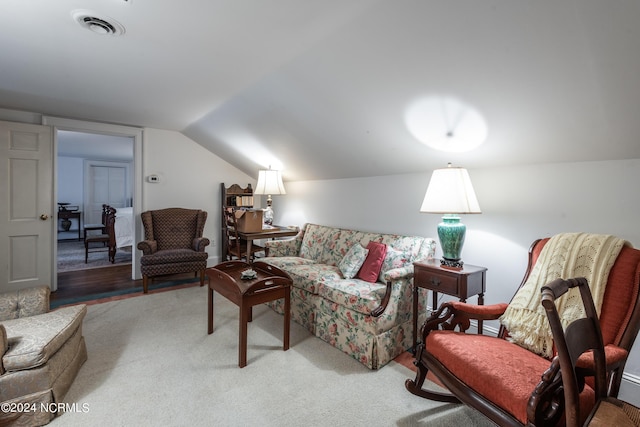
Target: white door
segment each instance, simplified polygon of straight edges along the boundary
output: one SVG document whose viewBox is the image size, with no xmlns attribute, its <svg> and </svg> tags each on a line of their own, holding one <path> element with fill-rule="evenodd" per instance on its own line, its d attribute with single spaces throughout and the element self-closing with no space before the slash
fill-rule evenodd
<svg viewBox="0 0 640 427">
<path fill-rule="evenodd" d="M 85 161 L 85 193 L 84 220 L 86 224 L 92 224 L 101 223 L 102 217 L 102 205 L 106 204 L 117 209 L 127 207 L 128 193 L 129 195 L 128 186 L 129 163 L 89 161 Z"/>
<path fill-rule="evenodd" d="M 54 221 L 52 209 L 53 180 L 52 167 L 52 129 L 47 126 L 7 122 L 0 122 L 0 291 L 11 291 L 43 284 L 51 286 L 52 282 L 53 225 Z"/>
</svg>

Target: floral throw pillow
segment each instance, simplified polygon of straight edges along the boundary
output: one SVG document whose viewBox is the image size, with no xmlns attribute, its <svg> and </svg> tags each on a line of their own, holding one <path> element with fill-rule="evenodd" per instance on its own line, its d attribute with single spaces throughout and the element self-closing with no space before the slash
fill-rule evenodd
<svg viewBox="0 0 640 427">
<path fill-rule="evenodd" d="M 409 260 L 409 256 L 404 252 L 396 250 L 389 246 L 388 245 L 384 261 L 383 262 L 379 277 L 379 280 L 384 281 L 383 276 L 386 271 L 396 268 L 402 267 L 407 264 Z"/>
<path fill-rule="evenodd" d="M 364 248 L 359 244 L 354 244 L 341 260 L 338 266 L 344 277 L 348 279 L 354 278 L 360 269 L 366 258 L 369 250 Z"/>
</svg>

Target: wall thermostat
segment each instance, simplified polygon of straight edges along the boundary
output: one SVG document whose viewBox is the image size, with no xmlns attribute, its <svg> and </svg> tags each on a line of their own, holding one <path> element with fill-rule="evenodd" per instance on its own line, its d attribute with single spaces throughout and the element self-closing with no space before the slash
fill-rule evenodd
<svg viewBox="0 0 640 427">
<path fill-rule="evenodd" d="M 160 182 L 160 178 L 158 175 L 152 174 L 154 175 L 150 175 L 147 177 L 147 181 L 150 183 L 156 183 Z"/>
</svg>

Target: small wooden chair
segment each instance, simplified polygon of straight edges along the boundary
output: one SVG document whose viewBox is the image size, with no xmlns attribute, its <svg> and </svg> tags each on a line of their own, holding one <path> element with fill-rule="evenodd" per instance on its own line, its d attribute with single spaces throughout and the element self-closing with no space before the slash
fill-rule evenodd
<svg viewBox="0 0 640 427">
<path fill-rule="evenodd" d="M 640 426 L 640 409 L 628 403 L 607 395 L 607 378 L 605 353 L 601 328 L 588 283 L 586 278 L 574 278 L 567 280 L 557 279 L 542 287 L 542 303 L 548 317 L 557 353 L 545 375 L 550 377 L 561 376 L 564 393 L 565 421 L 567 427 L 577 427 L 582 425 L 597 426 Z M 577 286 L 587 316 L 573 321 L 563 329 L 555 301 Z M 594 374 L 585 371 L 578 366 L 578 360 L 582 357 L 593 358 L 595 369 L 595 388 L 592 392 L 590 385 L 586 384 L 585 377 Z M 584 409 L 586 405 L 580 399 L 586 395 L 593 396 L 595 391 L 595 405 L 590 413 Z M 584 393 L 585 388 L 590 392 Z"/>
<path fill-rule="evenodd" d="M 265 248 L 259 245 L 252 244 L 251 252 L 247 258 L 247 241 L 239 236 L 237 228 L 237 220 L 235 214 L 235 209 L 231 207 L 223 207 L 223 215 L 226 227 L 223 231 L 225 235 L 227 251 L 226 252 L 226 259 L 229 260 L 237 259 L 239 260 L 246 259 L 247 261 L 255 259 L 256 253 L 265 251 Z"/>
<path fill-rule="evenodd" d="M 100 231 L 100 234 L 107 234 L 106 227 L 107 214 L 110 206 L 104 203 L 102 206 L 101 223 L 88 224 L 84 224 L 83 229 L 83 237 L 86 242 L 89 231 Z"/>
<path fill-rule="evenodd" d="M 95 252 L 104 251 L 104 247 L 106 246 L 108 254 L 109 260 L 113 264 L 115 261 L 116 248 L 115 229 L 116 209 L 109 206 L 107 206 L 105 217 L 105 222 L 104 233 L 97 235 L 93 235 L 85 236 L 84 242 L 85 250 L 85 263 L 88 263 L 88 256 L 89 252 Z M 101 243 L 102 247 L 98 249 L 89 247 L 94 243 Z"/>
</svg>

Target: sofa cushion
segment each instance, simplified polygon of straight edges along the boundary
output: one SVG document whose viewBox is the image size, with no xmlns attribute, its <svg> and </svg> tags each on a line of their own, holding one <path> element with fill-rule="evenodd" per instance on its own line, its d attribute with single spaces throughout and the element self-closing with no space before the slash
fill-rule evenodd
<svg viewBox="0 0 640 427">
<path fill-rule="evenodd" d="M 386 285 L 377 282 L 373 283 L 367 282 L 360 279 L 338 279 L 334 280 L 324 280 L 318 284 L 318 295 L 327 300 L 335 303 L 354 311 L 368 315 L 372 311 L 379 306 L 386 291 Z"/>
<path fill-rule="evenodd" d="M 141 265 L 150 265 L 174 263 L 180 263 L 207 260 L 208 256 L 207 252 L 197 252 L 190 249 L 170 249 L 166 250 L 161 250 L 151 255 L 146 255 L 141 258 Z"/>
<path fill-rule="evenodd" d="M 325 264 L 307 264 L 305 265 L 297 265 L 286 268 L 286 271 L 292 279 L 294 287 L 303 289 L 312 294 L 318 294 L 318 285 L 325 280 L 342 280 L 342 275 L 338 267 Z"/>
<path fill-rule="evenodd" d="M 377 281 L 386 255 L 387 247 L 385 244 L 372 241 L 368 243 L 367 248 L 369 252 L 357 276 L 360 279 L 373 283 Z"/>
<path fill-rule="evenodd" d="M 317 261 L 296 256 L 282 256 L 280 257 L 266 257 L 259 259 L 261 261 L 282 269 L 287 269 L 292 266 L 303 265 L 315 264 Z"/>
<path fill-rule="evenodd" d="M 76 331 L 80 328 L 87 311 L 86 306 L 82 304 L 58 309 L 47 313 L 29 317 L 14 319 L 2 322 L 7 333 L 9 348 L 1 360 L 7 371 L 16 371 L 34 368 L 45 364 Z"/>
<path fill-rule="evenodd" d="M 363 248 L 359 243 L 355 243 L 342 259 L 338 265 L 338 266 L 344 277 L 344 278 L 349 279 L 354 278 L 360 269 L 364 262 L 368 254 L 368 249 Z"/>
<path fill-rule="evenodd" d="M 331 236 L 331 239 L 325 247 L 323 254 L 322 262 L 333 265 L 338 265 L 343 258 L 351 249 L 354 245 L 359 244 L 365 247 L 370 239 L 370 236 L 376 236 L 373 234 L 360 231 L 345 229 L 337 229 L 339 232 Z"/>
<path fill-rule="evenodd" d="M 317 262 L 322 262 L 323 258 L 323 253 L 326 246 L 330 245 L 331 241 L 337 238 L 340 230 L 332 227 L 322 226 L 314 224 L 308 224 L 306 228 L 303 240 L 301 245 L 300 252 L 301 257 L 313 260 Z"/>
</svg>

